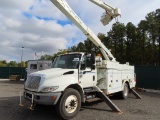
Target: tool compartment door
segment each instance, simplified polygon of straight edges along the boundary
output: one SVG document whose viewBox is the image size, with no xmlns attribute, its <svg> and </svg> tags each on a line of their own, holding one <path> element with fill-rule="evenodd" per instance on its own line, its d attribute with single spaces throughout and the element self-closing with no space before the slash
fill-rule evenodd
<svg viewBox="0 0 160 120">
<path fill-rule="evenodd" d="M 113 93 L 121 91 L 122 83 L 122 81 L 121 70 L 111 69 L 109 71 L 108 69 L 106 73 L 107 75 L 106 79 L 107 77 L 106 81 L 107 79 L 107 86 L 108 88 L 107 89 L 108 93 Z"/>
</svg>

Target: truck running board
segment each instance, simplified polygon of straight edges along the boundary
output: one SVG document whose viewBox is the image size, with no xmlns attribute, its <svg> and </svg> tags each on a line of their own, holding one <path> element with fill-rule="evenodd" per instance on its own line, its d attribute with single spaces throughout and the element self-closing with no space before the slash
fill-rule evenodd
<svg viewBox="0 0 160 120">
<path fill-rule="evenodd" d="M 130 90 L 136 98 L 141 99 L 143 98 L 133 89 L 130 89 Z"/>
<path fill-rule="evenodd" d="M 110 97 L 108 97 L 96 86 L 97 87 L 93 87 L 97 90 L 97 93 L 104 101 L 114 112 L 123 113 L 113 102 L 108 98 Z"/>
</svg>

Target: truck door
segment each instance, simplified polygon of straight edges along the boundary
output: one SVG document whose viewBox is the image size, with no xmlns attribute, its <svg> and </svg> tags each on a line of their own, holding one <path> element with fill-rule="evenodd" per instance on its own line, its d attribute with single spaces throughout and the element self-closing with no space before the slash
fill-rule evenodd
<svg viewBox="0 0 160 120">
<path fill-rule="evenodd" d="M 83 56 L 81 66 L 81 68 L 79 72 L 79 80 L 81 84 L 84 88 L 87 87 L 95 86 L 97 82 L 96 69 L 92 66 L 94 66 L 94 64 L 91 60 L 91 57 Z M 93 59 L 95 59 L 94 57 Z"/>
</svg>

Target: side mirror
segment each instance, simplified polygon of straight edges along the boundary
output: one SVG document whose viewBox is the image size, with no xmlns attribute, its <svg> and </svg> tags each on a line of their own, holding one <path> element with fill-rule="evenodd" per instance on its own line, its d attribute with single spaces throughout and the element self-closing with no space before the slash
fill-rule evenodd
<svg viewBox="0 0 160 120">
<path fill-rule="evenodd" d="M 95 65 L 92 65 L 91 68 L 91 70 L 95 70 Z"/>
<path fill-rule="evenodd" d="M 81 70 L 85 70 L 86 69 L 86 65 L 85 64 L 81 64 L 80 70 L 81 68 Z"/>
<path fill-rule="evenodd" d="M 91 70 L 95 70 L 95 54 L 93 52 L 91 55 Z"/>
<path fill-rule="evenodd" d="M 95 64 L 95 54 L 93 52 L 91 55 L 91 65 Z"/>
</svg>

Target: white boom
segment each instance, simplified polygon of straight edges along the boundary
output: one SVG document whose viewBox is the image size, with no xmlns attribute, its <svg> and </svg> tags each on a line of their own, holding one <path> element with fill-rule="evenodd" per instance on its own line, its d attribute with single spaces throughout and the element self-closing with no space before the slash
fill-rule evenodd
<svg viewBox="0 0 160 120">
<path fill-rule="evenodd" d="M 65 0 L 51 0 L 52 3 L 65 15 L 81 30 L 96 46 L 100 49 L 105 59 L 111 61 L 116 61 L 114 57 L 111 53 L 104 45 L 101 41 L 91 30 L 91 29 L 86 26 L 83 22 L 74 11 L 73 11 Z M 111 8 L 109 5 L 107 6 L 109 10 L 110 7 L 110 10 L 114 9 L 112 6 Z M 106 3 L 105 4 L 106 6 Z"/>
<path fill-rule="evenodd" d="M 110 12 L 112 12 L 115 8 L 111 6 L 106 3 L 101 1 L 102 0 L 88 0 L 90 1 L 101 7 L 106 10 Z"/>
</svg>

